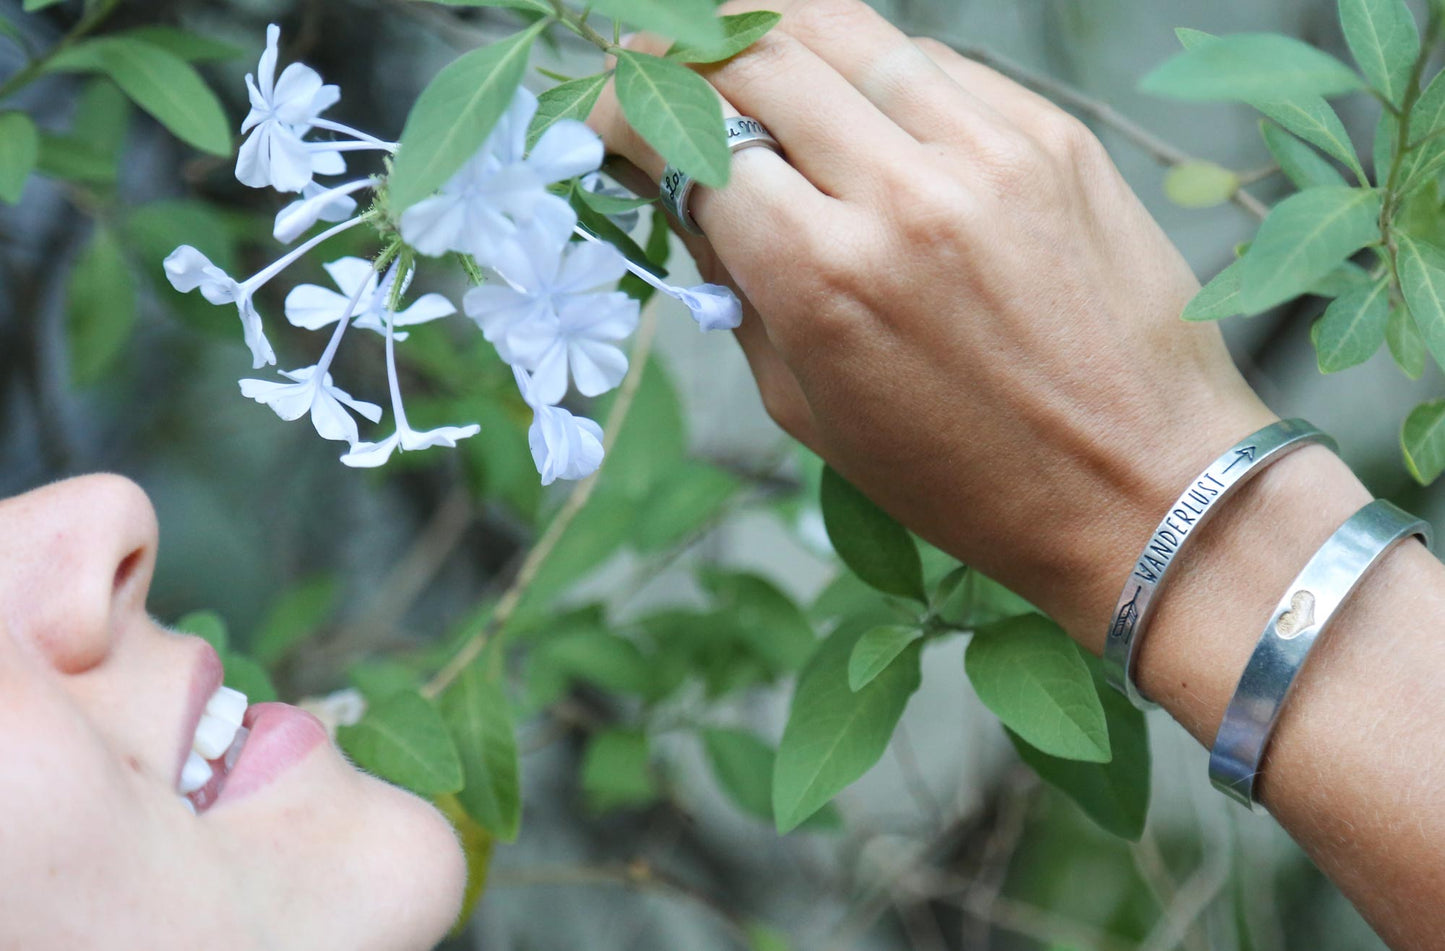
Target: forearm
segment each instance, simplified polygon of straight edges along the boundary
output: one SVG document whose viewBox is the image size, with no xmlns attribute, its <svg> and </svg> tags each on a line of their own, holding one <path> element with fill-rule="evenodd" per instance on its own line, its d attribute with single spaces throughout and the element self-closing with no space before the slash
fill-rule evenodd
<svg viewBox="0 0 1445 951">
<path fill-rule="evenodd" d="M 1445 719 L 1445 646 L 1438 632 L 1445 615 L 1445 568 L 1415 540 L 1389 552 L 1350 599 L 1315 648 L 1288 701 L 1262 767 L 1261 797 L 1274 815 L 1395 949 L 1437 947 L 1445 924 L 1445 804 L 1438 736 Z M 1222 714 L 1275 603 L 1310 556 L 1370 495 L 1343 462 L 1323 448 L 1312 446 L 1281 460 L 1242 490 L 1181 554 L 1175 577 L 1148 632 L 1140 660 L 1140 682 L 1145 694 L 1161 704 L 1205 746 L 1212 745 Z"/>
</svg>

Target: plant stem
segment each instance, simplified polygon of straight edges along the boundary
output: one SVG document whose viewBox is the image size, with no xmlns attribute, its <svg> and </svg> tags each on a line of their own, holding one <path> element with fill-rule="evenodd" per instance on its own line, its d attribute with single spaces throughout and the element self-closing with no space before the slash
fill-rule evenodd
<svg viewBox="0 0 1445 951">
<path fill-rule="evenodd" d="M 584 39 L 592 43 L 604 52 L 611 52 L 617 48 L 617 43 L 609 40 L 589 25 L 586 21 L 586 16 L 571 12 L 561 0 L 551 0 L 557 21 L 562 25 Z"/>
<path fill-rule="evenodd" d="M 505 626 L 520 605 L 531 584 L 574 520 L 590 499 L 602 469 L 578 483 L 521 565 L 515 578 L 481 629 L 467 639 L 455 655 L 420 691 L 426 698 L 435 698 L 471 663 L 480 655 L 490 642 Z M 611 451 L 633 405 L 655 338 L 658 321 L 658 307 L 645 308 L 630 357 L 630 367 L 604 425 L 604 456 Z"/>
<path fill-rule="evenodd" d="M 1415 178 L 1412 173 L 1410 181 L 1401 184 L 1399 179 L 1405 155 L 1410 151 L 1410 120 L 1421 93 L 1421 77 L 1434 48 L 1439 41 L 1443 24 L 1440 9 L 1433 4 L 1429 11 L 1426 30 L 1406 88 L 1406 94 L 1397 115 L 1394 152 L 1384 187 L 1384 193 L 1379 221 L 1381 235 L 1397 284 L 1400 279 L 1395 265 L 1397 249 L 1392 224 L 1402 198 Z"/>
</svg>

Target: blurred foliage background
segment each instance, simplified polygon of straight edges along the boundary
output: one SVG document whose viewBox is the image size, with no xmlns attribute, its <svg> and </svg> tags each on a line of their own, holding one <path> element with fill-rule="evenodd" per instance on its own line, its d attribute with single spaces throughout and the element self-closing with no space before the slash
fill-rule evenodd
<svg viewBox="0 0 1445 951">
<path fill-rule="evenodd" d="M 1207 788 L 1204 753 L 1166 719 L 1154 721 L 1154 812 L 1139 844 L 1113 839 L 1034 777 L 960 677 L 962 645 L 948 641 L 924 652 L 923 683 L 884 759 L 820 818 L 779 839 L 754 764 L 771 753 L 735 731 L 777 740 L 804 639 L 850 596 L 817 512 L 818 466 L 769 423 L 734 344 L 701 334 L 672 302 L 662 302 L 655 354 L 600 488 L 530 587 L 515 617 L 519 648 L 506 659 L 519 728 L 525 818 L 518 842 L 497 848 L 477 915 L 447 946 L 495 949 L 610 948 L 1214 949 L 1355 949 L 1379 946 L 1369 929 L 1269 820 L 1244 813 Z M 203 607 L 225 618 L 232 645 L 262 663 L 281 697 L 292 701 L 356 685 L 371 696 L 436 665 L 490 610 L 568 490 L 540 490 L 525 444 L 527 417 L 505 368 L 478 335 L 424 327 L 402 355 L 416 421 L 480 421 L 484 432 L 458 450 L 410 454 L 379 473 L 346 469 L 305 424 L 286 425 L 236 391 L 248 365 L 232 313 L 170 290 L 159 263 L 176 244 L 195 243 L 232 273 L 247 273 L 275 257 L 269 229 L 281 199 L 237 185 L 230 161 L 184 146 L 102 80 L 55 74 L 0 103 L 33 115 L 42 132 L 40 169 L 15 203 L 0 204 L 0 488 L 7 496 L 64 475 L 109 469 L 136 478 L 158 507 L 163 541 L 150 610 L 166 621 Z M 1138 93 L 1136 79 L 1176 49 L 1174 25 L 1220 32 L 1275 29 L 1345 54 L 1332 1 L 1224 0 L 1209 5 L 1108 0 L 898 0 L 877 5 L 904 28 L 993 52 L 1085 102 L 1105 103 L 1182 152 L 1246 172 L 1269 162 L 1246 108 L 1168 103 Z M 236 125 L 246 111 L 242 75 L 253 68 L 268 21 L 283 24 L 289 59 L 303 59 L 344 91 L 332 117 L 394 139 L 417 92 L 448 58 L 516 28 L 513 14 L 400 0 L 181 0 L 118 4 L 103 31 L 165 23 L 216 41 L 193 57 Z M 1347 458 L 1376 491 L 1438 521 L 1440 493 L 1416 487 L 1398 462 L 1397 427 L 1411 405 L 1440 392 L 1438 370 L 1409 382 L 1383 354 L 1337 377 L 1320 377 L 1308 333 L 1319 303 L 1307 299 L 1225 329 L 1250 380 L 1281 415 L 1305 415 L 1340 438 Z M 1096 120 L 1119 165 L 1203 278 L 1220 270 L 1257 222 L 1236 204 L 1189 211 L 1168 202 L 1158 153 Z M 0 83 L 23 66 L 25 46 L 46 49 L 78 19 L 70 3 L 27 15 L 17 0 L 0 0 L 18 35 L 0 39 Z M 258 301 L 280 350 L 307 346 L 274 318 L 291 283 L 325 280 L 315 259 Z M 354 392 L 381 394 L 379 342 L 364 341 L 342 357 Z M 559 36 L 537 63 L 576 75 L 596 70 L 596 51 Z M 1341 108 L 1357 144 L 1368 143 L 1374 116 L 1350 101 Z M 640 647 L 682 643 L 665 664 Z"/>
</svg>

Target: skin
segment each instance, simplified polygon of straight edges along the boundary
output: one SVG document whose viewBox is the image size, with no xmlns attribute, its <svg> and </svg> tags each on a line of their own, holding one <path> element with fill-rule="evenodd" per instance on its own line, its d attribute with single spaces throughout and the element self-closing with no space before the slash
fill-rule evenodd
<svg viewBox="0 0 1445 951">
<path fill-rule="evenodd" d="M 1086 127 L 1047 101 L 931 40 L 907 37 L 858 0 L 724 3 L 720 13 L 778 9 L 783 21 L 756 45 L 725 63 L 694 67 L 717 89 L 727 113 L 755 116 L 780 140 L 788 158 L 757 148 L 736 154 L 728 187 L 696 190 L 691 209 L 707 237 L 683 236 L 705 279 L 730 284 L 745 298 L 745 322 L 737 332 L 770 415 L 914 531 L 1045 608 L 1086 648 L 1100 653 L 1114 604 L 1137 555 L 1164 511 L 1203 468 L 1238 439 L 1276 419 L 1232 366 L 1217 328 L 1178 320 L 1199 283 Z M 1265 804 L 1394 949 L 1435 948 L 1445 925 L 1445 799 L 1437 725 L 1445 719 L 1445 648 L 1424 619 L 1445 617 L 1445 567 L 1412 540 L 1389 553 L 1347 604 L 1299 678 L 1265 761 L 1259 787 Z M 1213 523 L 1191 536 L 1148 632 L 1139 667 L 1143 690 L 1208 746 L 1257 638 L 1286 587 L 1313 551 L 1371 495 L 1329 451 L 1313 446 L 1285 458 L 1239 492 Z M 659 179 L 664 161 L 629 128 L 609 87 L 589 121 L 644 182 Z M 669 44 L 643 33 L 625 45 L 659 55 Z"/>
<path fill-rule="evenodd" d="M 205 642 L 159 628 L 144 611 L 158 539 L 154 512 L 141 489 L 118 476 L 96 476 L 61 482 L 0 503 L 0 538 L 8 542 L 0 570 L 0 781 L 5 813 L 0 838 L 0 949 L 154 948 L 160 934 L 168 947 L 263 949 L 359 948 L 386 951 L 429 948 L 447 931 L 460 904 L 466 866 L 449 823 L 425 801 L 353 769 L 331 744 L 321 744 L 269 785 L 194 817 L 182 807 L 173 788 L 191 676 Z"/>
</svg>

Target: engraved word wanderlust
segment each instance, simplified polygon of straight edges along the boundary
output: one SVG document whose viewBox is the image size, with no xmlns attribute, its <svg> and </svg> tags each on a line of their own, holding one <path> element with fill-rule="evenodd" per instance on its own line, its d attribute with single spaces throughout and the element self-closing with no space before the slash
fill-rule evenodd
<svg viewBox="0 0 1445 951">
<path fill-rule="evenodd" d="M 1135 576 L 1152 584 L 1157 583 L 1166 566 L 1185 538 L 1224 488 L 1224 484 L 1212 474 L 1205 474 L 1189 489 L 1156 530 L 1136 565 Z"/>
</svg>

